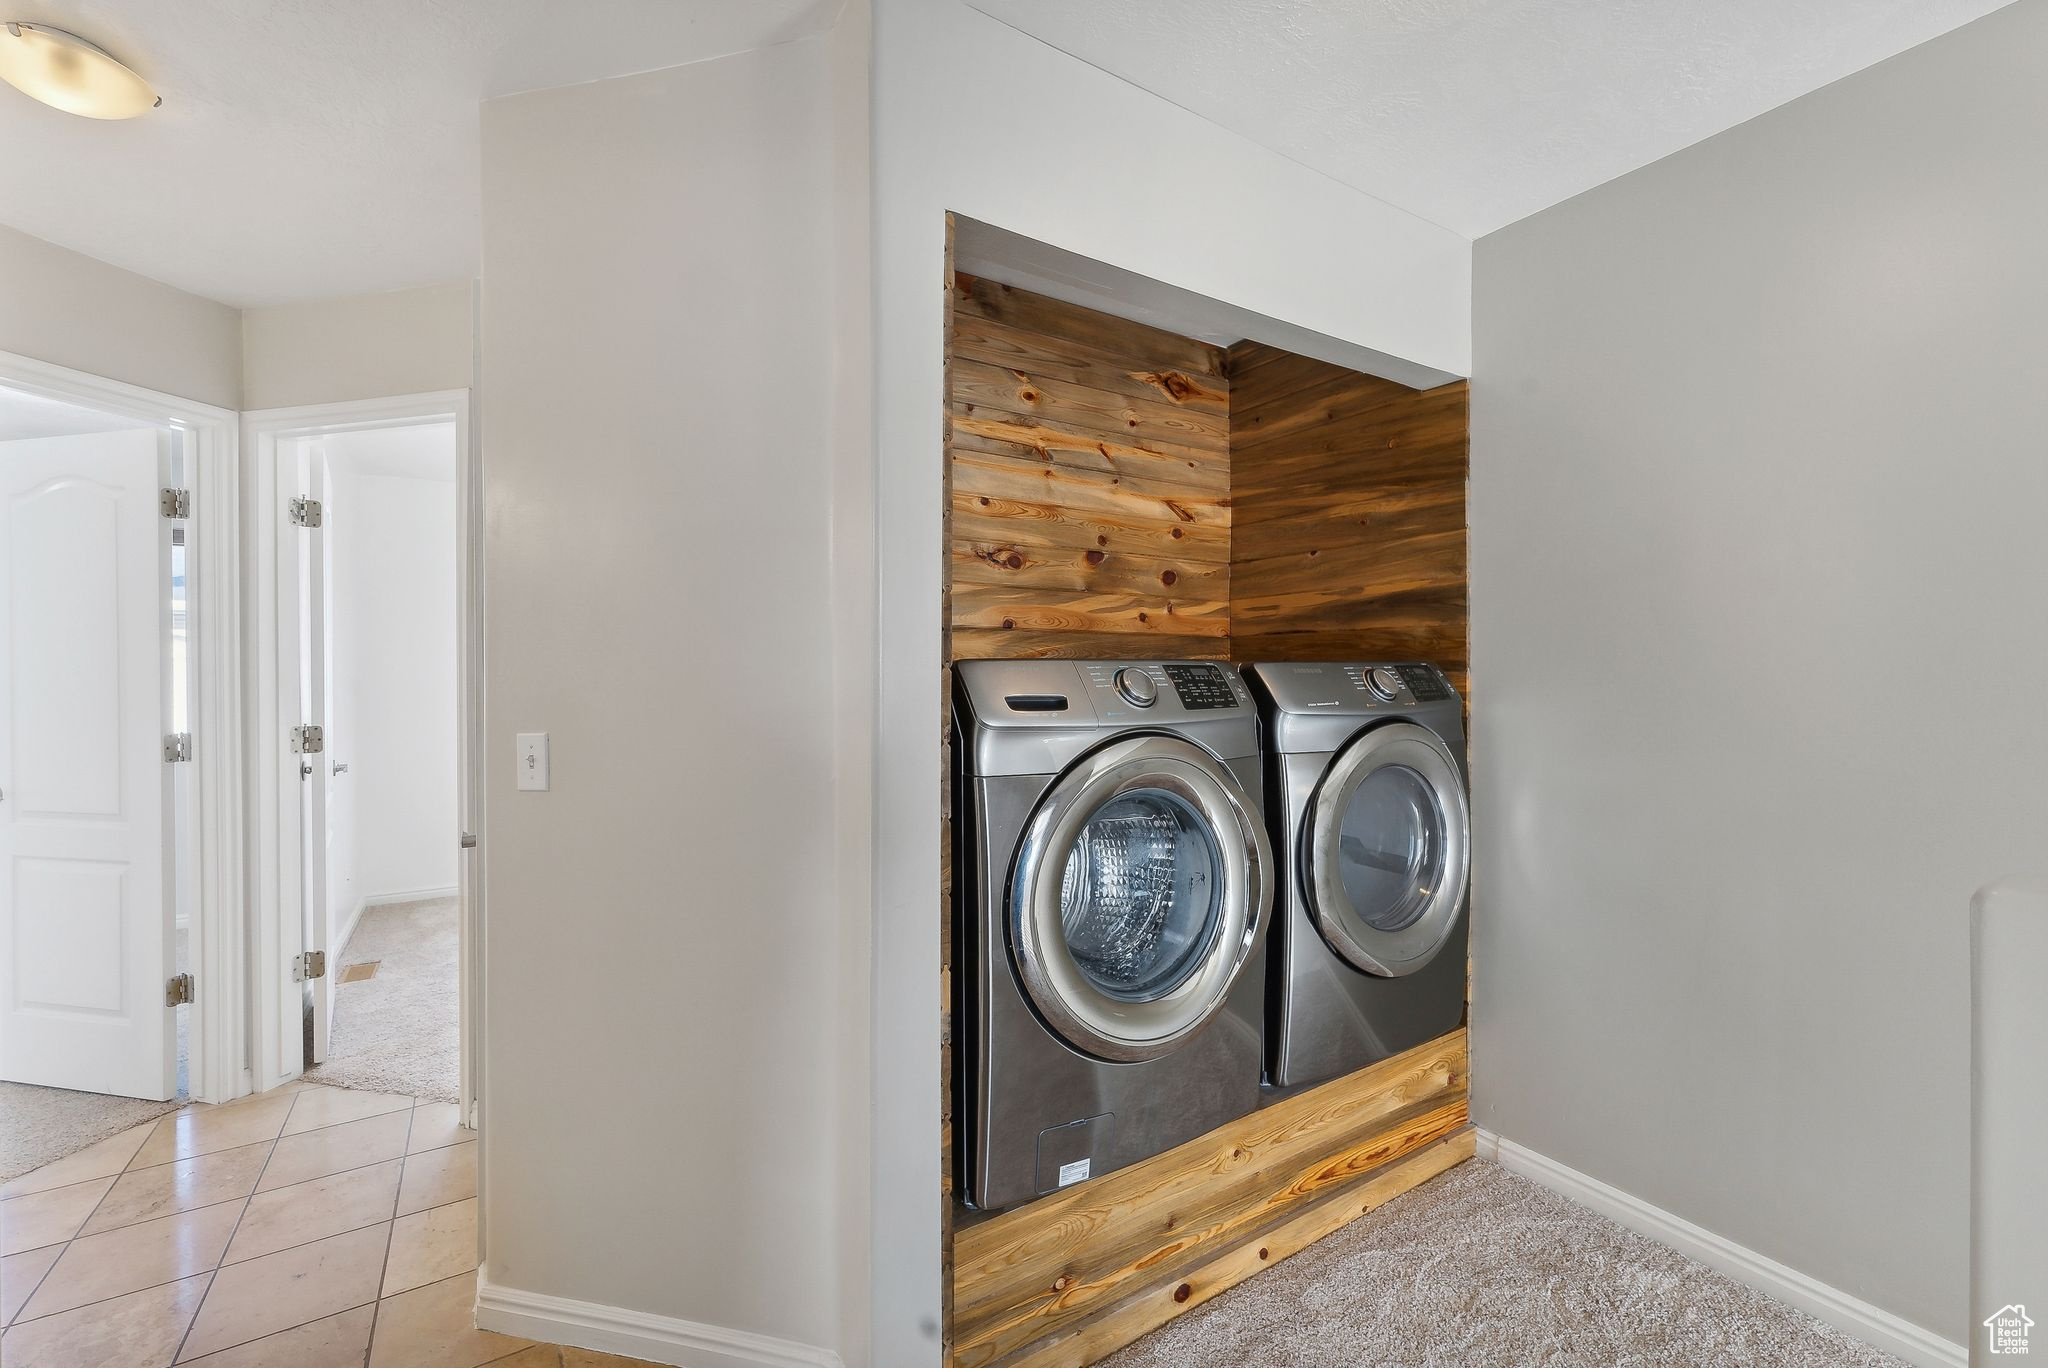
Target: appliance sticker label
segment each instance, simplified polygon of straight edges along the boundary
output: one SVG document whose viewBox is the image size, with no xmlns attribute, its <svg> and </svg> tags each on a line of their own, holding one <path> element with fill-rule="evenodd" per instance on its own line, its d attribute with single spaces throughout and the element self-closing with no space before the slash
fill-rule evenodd
<svg viewBox="0 0 2048 1368">
<path fill-rule="evenodd" d="M 1085 1158 L 1064 1164 L 1058 1170 L 1058 1186 L 1062 1188 L 1087 1179 L 1090 1175 L 1091 1158 Z"/>
</svg>

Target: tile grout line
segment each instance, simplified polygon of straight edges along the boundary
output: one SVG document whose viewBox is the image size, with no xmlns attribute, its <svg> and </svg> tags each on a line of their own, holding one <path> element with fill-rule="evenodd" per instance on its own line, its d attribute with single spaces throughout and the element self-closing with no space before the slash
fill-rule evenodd
<svg viewBox="0 0 2048 1368">
<path fill-rule="evenodd" d="M 78 1232 L 74 1231 L 71 1236 L 60 1242 L 53 1242 L 62 1246 L 57 1254 L 39 1276 L 26 1297 L 18 1304 L 13 1315 L 8 1317 L 0 1327 L 0 1331 L 11 1328 L 20 1317 L 21 1312 L 26 1311 L 28 1307 L 45 1282 L 69 1250 L 72 1243 L 76 1240 Z M 111 1193 L 114 1185 L 118 1183 L 119 1175 L 115 1175 L 106 1192 L 101 1195 L 100 1201 L 104 1202 L 106 1196 Z M 85 1223 L 89 1222 L 93 1214 L 97 1212 L 99 1203 L 96 1203 L 92 1211 L 87 1213 L 78 1230 L 82 1230 Z M 34 1252 L 33 1250 L 23 1250 L 16 1253 L 25 1253 Z M 101 1179 L 90 1179 L 86 1182 L 97 1182 Z M 48 1190 L 49 1191 L 61 1191 L 62 1187 Z M 37 1249 L 46 1248 L 51 1246 L 36 1246 Z"/>
<path fill-rule="evenodd" d="M 191 1207 L 162 1212 L 136 1220 L 120 1226 L 109 1227 L 105 1230 L 94 1232 L 89 1236 L 82 1232 L 78 1235 L 71 1240 L 90 1238 L 100 1235 L 113 1233 L 117 1231 L 131 1229 L 135 1226 L 149 1223 L 150 1221 L 169 1219 L 176 1216 L 182 1215 L 239 1200 L 252 1200 L 257 1196 L 286 1191 L 293 1187 L 302 1186 L 347 1174 L 360 1172 L 364 1169 L 374 1167 L 380 1164 L 398 1161 L 409 1156 L 399 1154 L 361 1164 L 357 1164 L 345 1169 L 338 1169 L 329 1173 L 317 1175 L 288 1184 L 282 1184 L 276 1188 L 264 1190 L 259 1187 L 246 1194 L 242 1198 L 230 1197 L 224 1197 L 212 1202 L 204 1202 Z M 457 1147 L 454 1145 L 448 1145 L 418 1152 L 422 1155 L 437 1153 L 444 1149 Z M 52 1242 L 52 1244 L 67 1244 L 73 1241 L 68 1240 Z M 42 1245 L 34 1247 L 38 1249 L 48 1248 L 52 1245 Z M 252 1144 L 269 1143 L 273 1144 L 276 1142 L 252 1142 Z M 257 1182 L 261 1182 L 262 1173 L 259 1172 Z M 24 1253 L 33 1252 L 32 1250 L 18 1251 Z M 435 1205 L 447 1205 L 451 1203 L 438 1203 Z M 300 1132 L 300 1134 L 310 1134 L 313 1132 Z M 97 1179 L 87 1181 L 93 1182 L 102 1181 Z M 225 1153 L 228 1151 L 218 1151 L 214 1153 Z M 474 1143 L 472 1142 L 457 1142 L 457 1144 L 464 1143 Z M 244 1146 L 239 1148 L 248 1148 Z M 90 1220 L 90 1214 L 87 1219 Z M 237 1262 L 246 1262 L 246 1260 Z"/>
<path fill-rule="evenodd" d="M 18 1318 L 6 1328 L 12 1329 L 17 1325 L 26 1325 L 39 1321 L 46 1320 L 91 1306 L 101 1305 L 140 1292 L 153 1290 L 201 1276 L 214 1270 L 202 1269 L 191 1273 L 102 1297 L 54 1312 L 47 1313 L 30 1318 Z M 173 1213 L 168 1216 L 152 1218 L 154 1220 L 168 1220 L 181 1215 L 186 1215 L 239 1201 L 246 1201 L 246 1198 L 230 1198 L 206 1206 L 193 1208 L 186 1212 Z M 21 1309 L 27 1310 L 27 1302 L 23 1302 Z M 41 1286 L 40 1280 L 36 1289 L 39 1291 Z M 49 1248 L 53 1246 L 41 1246 L 38 1248 Z M 121 1229 L 131 1229 L 134 1227 L 122 1227 Z M 52 1270 L 56 1266 L 53 1260 Z"/>
<path fill-rule="evenodd" d="M 383 1223 L 390 1218 L 380 1218 L 346 1230 L 334 1232 L 330 1235 L 317 1237 L 284 1247 L 250 1259 L 241 1260 L 233 1264 L 221 1264 L 210 1270 L 203 1269 L 183 1276 L 113 1294 L 71 1307 L 67 1307 L 62 1310 L 31 1318 L 20 1320 L 10 1324 L 7 1328 L 12 1329 L 14 1324 L 26 1325 L 39 1321 L 48 1319 L 92 1306 L 100 1305 L 141 1292 L 153 1290 L 197 1277 L 209 1272 L 220 1272 L 232 1267 L 239 1267 L 244 1264 L 255 1262 L 258 1258 L 266 1258 L 274 1254 L 280 1254 L 304 1248 L 312 1244 L 344 1235 L 357 1233 Z M 358 1303 L 356 1307 L 346 1307 L 329 1315 L 338 1315 L 348 1310 L 357 1309 L 361 1306 L 370 1303 Z M 245 1201 L 248 1199 L 230 1199 L 226 1202 L 211 1204 L 216 1206 L 225 1205 L 232 1201 L 241 1200 Z M 455 1205 L 459 1203 L 444 1203 L 439 1206 Z M 475 1200 L 472 1198 L 464 1198 L 457 1201 Z M 425 1210 L 433 1210 L 440 1209 L 440 1207 L 422 1209 Z M 203 1210 L 207 1208 L 195 1208 L 192 1210 Z M 313 1319 L 323 1319 L 327 1317 L 316 1317 Z M 275 1189 L 272 1191 L 280 1191 L 284 1189 Z M 40 1248 L 47 1248 L 50 1246 L 43 1246 Z M 26 1301 L 22 1307 L 26 1308 Z M 284 1327 L 288 1329 L 298 1327 Z"/>
<path fill-rule="evenodd" d="M 9 1322 L 4 1328 L 10 1331 L 17 1325 L 24 1325 L 110 1302 L 142 1292 L 159 1289 L 200 1276 L 209 1276 L 209 1283 L 207 1293 L 202 1295 L 200 1306 L 195 1307 L 192 1320 L 186 1327 L 185 1335 L 181 1339 L 177 1351 L 182 1352 L 184 1343 L 204 1306 L 205 1298 L 212 1291 L 211 1278 L 227 1267 L 240 1265 L 230 1265 L 224 1262 L 217 1262 L 213 1267 L 196 1271 L 183 1276 L 113 1294 L 55 1312 L 26 1319 L 21 1319 L 18 1312 L 26 1310 L 43 1284 L 61 1261 L 72 1245 L 84 1238 L 94 1238 L 75 1234 L 67 1239 L 54 1242 L 50 1245 L 39 1245 L 34 1249 L 45 1249 L 59 1246 L 59 1253 L 38 1279 L 35 1286 L 21 1302 L 15 1319 Z M 178 1211 L 169 1212 L 154 1216 L 119 1227 L 112 1227 L 107 1231 L 95 1232 L 95 1236 L 123 1230 L 131 1230 L 137 1226 L 160 1220 L 167 1220 L 238 1201 L 243 1204 L 243 1211 L 238 1216 L 235 1228 L 230 1231 L 228 1240 L 222 1251 L 222 1261 L 231 1247 L 235 1236 L 238 1232 L 241 1220 L 246 1214 L 247 1205 L 260 1193 L 253 1191 L 239 1198 L 226 1198 L 219 1202 L 205 1203 Z M 318 1181 L 348 1173 L 354 1173 L 383 1163 L 400 1162 L 400 1182 L 398 1186 L 402 1189 L 404 1161 L 414 1156 L 402 1152 L 389 1159 L 380 1160 L 308 1179 L 296 1184 L 286 1184 L 269 1191 L 278 1192 L 285 1191 L 292 1187 Z M 371 1222 L 347 1231 L 336 1232 L 332 1235 L 319 1237 L 275 1250 L 256 1258 L 267 1257 L 271 1254 L 283 1253 L 293 1249 L 303 1248 L 322 1239 L 331 1238 L 343 1234 L 350 1234 L 369 1228 L 379 1222 Z M 121 1174 L 105 1175 L 101 1178 L 88 1179 L 76 1184 L 63 1185 L 64 1187 L 81 1186 L 86 1183 L 103 1181 L 105 1177 L 112 1177 L 115 1181 L 109 1184 L 107 1192 L 102 1194 L 101 1203 L 110 1194 L 120 1178 L 130 1171 L 144 1171 L 148 1168 L 161 1167 L 166 1165 L 151 1165 L 142 1170 L 124 1170 Z M 412 1114 L 416 1112 L 420 1099 L 413 1099 L 413 1106 L 405 1109 L 394 1108 L 391 1112 L 377 1113 L 356 1120 L 367 1120 L 374 1119 L 378 1116 L 395 1114 L 399 1110 L 408 1110 L 408 1122 L 407 1143 L 409 1144 Z M 456 1140 L 450 1144 L 420 1151 L 422 1155 L 436 1153 L 443 1149 L 451 1148 L 464 1143 L 475 1143 L 471 1141 Z M 420 1208 L 421 1212 L 457 1204 L 462 1201 L 474 1200 L 474 1197 L 456 1199 L 454 1202 L 439 1203 L 432 1207 Z M 296 1108 L 297 1095 L 295 1091 L 292 1097 L 292 1105 L 286 1108 L 285 1117 L 280 1120 L 280 1128 L 288 1123 L 289 1113 Z M 328 1315 L 339 1315 L 351 1310 L 359 1309 L 363 1305 L 374 1305 L 371 1301 L 352 1307 L 345 1307 Z M 268 1333 L 280 1334 L 313 1322 L 309 1321 L 286 1327 Z M 156 1125 L 173 1118 L 180 1113 L 171 1113 L 152 1124 L 152 1135 Z M 265 1165 L 256 1178 L 259 1186 L 263 1175 L 267 1170 L 270 1155 L 266 1155 Z M 92 1217 L 97 1211 L 100 1204 L 96 1203 L 93 1211 L 88 1213 L 80 1228 L 82 1231 L 84 1223 L 89 1223 Z M 283 1138 L 281 1134 L 268 1142 L 250 1142 L 253 1143 L 269 1143 L 274 1151 L 276 1143 Z M 311 1134 L 318 1130 L 332 1128 L 333 1127 L 317 1127 L 298 1134 Z M 394 1214 L 399 1195 L 395 1191 L 394 1196 Z M 186 1159 L 208 1157 L 207 1155 L 194 1155 Z M 332 1125 L 354 1124 L 352 1122 L 337 1122 Z M 226 1153 L 225 1149 L 218 1151 L 211 1151 L 210 1154 Z M 54 1192 L 62 1190 L 62 1187 L 45 1190 Z M 255 1262 L 253 1258 L 238 1262 L 243 1263 Z M 244 1148 L 242 1146 L 231 1146 L 226 1149 Z M 390 1220 L 394 1223 L 398 1218 L 395 1214 Z M 386 1257 L 388 1262 L 389 1248 L 388 1239 Z M 147 1145 L 149 1137 L 145 1136 L 143 1144 Z M 170 1163 L 185 1162 L 187 1160 L 174 1160 Z M 316 1320 L 328 1318 L 324 1316 L 313 1318 Z M 19 1253 L 35 1252 L 32 1250 L 24 1250 Z M 26 1196 L 33 1196 L 42 1194 L 22 1194 Z M 380 1293 L 382 1273 L 380 1269 Z M 231 1349 L 240 1346 L 226 1346 Z M 258 1338 L 268 1338 L 267 1334 Z M 420 1213 L 406 1213 L 410 1215 Z M 176 1362 L 175 1356 L 172 1362 Z M 244 1341 L 248 1343 L 255 1341 Z"/>
<path fill-rule="evenodd" d="M 380 1266 L 376 1300 L 373 1304 L 371 1327 L 364 1349 L 364 1366 L 368 1368 L 374 1351 L 377 1326 L 381 1313 L 384 1283 L 388 1277 L 391 1249 L 395 1239 L 395 1228 L 398 1217 L 396 1209 L 403 1197 L 405 1172 L 410 1158 L 408 1153 L 412 1126 L 417 1115 L 418 1099 L 414 1098 L 414 1108 L 408 1113 L 406 1138 L 401 1147 L 400 1168 L 393 1199 L 393 1213 L 387 1228 L 387 1240 L 384 1258 Z"/>
<path fill-rule="evenodd" d="M 207 1150 L 154 1164 L 136 1166 L 131 1158 L 128 1166 L 116 1173 L 110 1175 L 104 1174 L 50 1187 L 33 1192 L 21 1193 L 13 1197 L 0 1200 L 11 1202 L 42 1196 L 67 1189 L 101 1181 L 105 1178 L 112 1177 L 117 1181 L 131 1173 L 142 1173 L 154 1168 L 167 1167 L 171 1164 L 189 1162 L 196 1159 L 212 1157 L 237 1148 L 246 1148 L 248 1145 L 236 1146 L 230 1145 L 217 1150 Z M 373 1113 L 347 1121 L 334 1122 L 327 1125 L 295 1133 L 300 1135 L 313 1134 L 320 1130 L 351 1124 L 366 1120 L 373 1120 L 381 1116 L 396 1114 L 400 1110 L 417 1110 L 413 1108 L 394 1108 L 389 1111 Z M 155 1123 L 150 1123 L 153 1132 L 157 1124 L 183 1114 L 184 1108 L 180 1112 L 170 1113 Z M 221 1104 L 221 1108 L 231 1106 L 263 1095 L 251 1094 L 246 1098 L 236 1099 L 234 1103 Z M 431 1149 L 445 1148 L 468 1142 L 459 1139 Z M 251 1141 L 247 1144 L 272 1143 L 285 1137 L 281 1133 L 270 1141 Z M 147 1145 L 149 1137 L 145 1137 L 143 1145 L 138 1147 L 137 1156 Z M 40 1168 L 19 1176 L 28 1177 L 42 1171 Z M 73 1156 L 63 1156 L 51 1163 L 59 1163 Z M 438 1104 L 440 1099 L 433 1099 L 428 1104 Z M 332 1085 L 311 1085 L 315 1086 L 330 1087 Z M 420 1153 L 432 1152 L 430 1150 L 421 1150 Z M 48 1248 L 47 1244 L 35 1248 Z M 351 1091 L 349 1090 L 334 1089 L 338 1091 Z M 45 1169 L 51 1165 L 43 1165 Z M 60 1241 L 51 1243 L 64 1243 Z M 24 1250 L 19 1252 L 31 1252 Z"/>
<path fill-rule="evenodd" d="M 125 1167 L 121 1174 L 114 1175 L 106 1188 L 72 1233 L 63 1243 L 63 1247 L 38 1279 L 28 1298 L 24 1299 L 18 1307 L 14 1316 L 9 1318 L 5 1328 L 11 1329 L 22 1313 L 26 1311 L 31 1303 L 51 1274 L 70 1252 L 83 1230 L 119 1183 L 121 1177 L 126 1172 Z M 145 1135 L 143 1144 L 147 1145 L 149 1137 Z M 161 1125 L 163 1118 L 158 1118 L 157 1124 Z M 86 1181 L 95 1182 L 101 1180 L 93 1179 Z M 37 1317 L 33 1319 L 44 1319 L 44 1317 Z M 154 1134 L 153 1126 L 150 1135 Z M 51 1189 L 57 1191 L 62 1189 Z"/>
<path fill-rule="evenodd" d="M 276 1145 L 299 1099 L 300 1091 L 295 1091 L 279 1122 L 279 1133 L 272 1138 L 271 1147 L 257 1176 L 256 1184 L 243 1200 L 243 1205 L 214 1265 L 206 1288 L 179 1338 L 178 1344 L 168 1362 L 173 1366 L 181 1359 L 192 1330 L 196 1325 L 214 1288 L 227 1253 L 231 1247 L 247 1208 L 262 1180 L 275 1153 Z"/>
</svg>

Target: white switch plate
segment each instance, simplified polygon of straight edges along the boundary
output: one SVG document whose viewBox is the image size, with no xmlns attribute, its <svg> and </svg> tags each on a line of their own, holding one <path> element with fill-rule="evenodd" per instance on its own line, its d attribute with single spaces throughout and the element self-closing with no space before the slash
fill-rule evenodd
<svg viewBox="0 0 2048 1368">
<path fill-rule="evenodd" d="M 516 735 L 516 758 L 517 788 L 526 791 L 547 791 L 550 787 L 549 735 L 545 733 L 522 733 Z"/>
</svg>

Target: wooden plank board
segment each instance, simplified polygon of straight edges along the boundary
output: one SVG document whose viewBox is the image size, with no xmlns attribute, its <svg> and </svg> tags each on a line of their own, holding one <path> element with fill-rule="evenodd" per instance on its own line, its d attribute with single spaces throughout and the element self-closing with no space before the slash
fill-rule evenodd
<svg viewBox="0 0 2048 1368">
<path fill-rule="evenodd" d="M 954 412 L 950 448 L 955 454 L 976 453 L 1029 465 L 1067 468 L 1112 485 L 1121 480 L 1143 480 L 1161 488 L 1193 490 L 1213 499 L 1228 498 L 1227 456 L 1220 452 L 1204 457 L 1155 451 L 1100 436 L 1053 427 L 1004 414 Z"/>
<path fill-rule="evenodd" d="M 1049 594 L 1035 588 L 1006 589 L 963 585 L 955 589 L 954 629 L 996 629 L 1008 632 L 1097 632 L 1155 636 L 1152 650 L 1140 654 L 1172 653 L 1173 640 L 1191 637 L 1226 638 L 1228 633 L 1228 601 L 1179 606 L 1165 597 L 1116 592 Z"/>
<path fill-rule="evenodd" d="M 956 354 L 953 360 L 951 384 L 955 411 L 972 414 L 1001 412 L 1027 423 L 1041 423 L 1054 428 L 1102 434 L 1121 434 L 1124 444 L 1163 453 L 1190 455 L 1198 468 L 1228 453 L 1229 414 L 1186 409 L 1168 402 L 1144 399 L 1063 380 L 1036 371 L 998 366 Z"/>
<path fill-rule="evenodd" d="M 1070 382 L 1135 398 L 1171 404 L 1181 409 L 1216 415 L 1227 424 L 1229 411 L 1228 390 L 1211 376 L 1180 371 L 1168 366 L 1134 366 L 1127 355 L 1093 348 L 1074 339 L 1028 332 L 988 319 L 964 317 L 957 320 L 953 343 L 954 356 Z"/>
<path fill-rule="evenodd" d="M 1002 1360 L 1002 1368 L 1083 1368 L 1284 1260 L 1399 1196 L 1474 1156 L 1477 1133 L 1469 1128 L 1386 1164 L 1358 1186 L 1330 1196 L 1264 1232 L 1242 1239 L 1182 1274 L 1154 1281 L 1101 1313 L 1032 1344 Z"/>
<path fill-rule="evenodd" d="M 956 491 L 950 499 L 955 539 L 1150 556 L 1163 566 L 1184 562 L 1224 566 L 1229 565 L 1230 529 L 1074 512 L 1045 502 L 995 498 Z"/>
<path fill-rule="evenodd" d="M 1120 1300 L 1147 1283 L 1190 1269 L 1234 1239 L 1289 1215 L 1393 1160 L 1464 1128 L 1467 1068 L 1465 1035 L 1461 1031 L 1355 1074 L 1286 1099 L 1167 1153 L 955 1233 L 955 1353 L 962 1365 L 988 1364 Z"/>
<path fill-rule="evenodd" d="M 1015 587 L 1022 582 L 1038 589 L 1075 593 L 1114 591 L 1159 595 L 1181 605 L 1214 604 L 1217 611 L 1228 611 L 1229 564 L 1188 560 L 1165 564 L 1153 557 L 1135 557 L 1097 549 L 1045 548 L 1015 542 L 956 537 L 952 549 L 952 569 L 955 586 Z"/>
<path fill-rule="evenodd" d="M 955 657 L 1160 655 L 1215 659 L 1227 653 L 1230 566 L 1229 405 L 1220 349 L 1010 287 L 956 276 L 947 364 L 949 511 L 948 619 Z"/>
<path fill-rule="evenodd" d="M 1417 658 L 1440 664 L 1462 686 L 1468 664 L 1467 443 L 1469 396 L 1464 381 L 1422 391 L 1247 342 L 1232 349 L 1231 631 L 1236 659 Z"/>
<path fill-rule="evenodd" d="M 963 273 L 957 273 L 954 296 L 955 319 L 985 319 L 1056 339 L 1076 341 L 1099 350 L 1144 361 L 1147 368 L 1169 369 L 1222 381 L 1225 374 L 1223 348 L 1156 328 Z"/>
<path fill-rule="evenodd" d="M 1044 629 L 1027 632 L 997 629 L 956 628 L 951 634 L 953 660 L 1034 658 L 1091 660 L 1144 658 L 1159 653 L 1162 644 L 1158 636 L 1098 631 L 1064 632 Z M 1232 658 L 1228 637 L 1175 637 L 1172 653 L 1177 660 L 1226 660 Z"/>
</svg>

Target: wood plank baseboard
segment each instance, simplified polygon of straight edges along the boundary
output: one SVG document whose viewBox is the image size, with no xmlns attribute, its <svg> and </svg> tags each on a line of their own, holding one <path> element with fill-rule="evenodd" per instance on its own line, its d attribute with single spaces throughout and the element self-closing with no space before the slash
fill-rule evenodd
<svg viewBox="0 0 2048 1368">
<path fill-rule="evenodd" d="M 1469 1124 L 1450 1136 L 1380 1166 L 1367 1178 L 1321 1200 L 1305 1210 L 1219 1252 L 1178 1276 L 1152 1285 L 1065 1332 L 1032 1345 L 1001 1362 L 1001 1368 L 1083 1368 L 1286 1259 L 1426 1181 L 1473 1157 L 1476 1136 Z"/>
<path fill-rule="evenodd" d="M 1190 1307 L 1198 1285 L 1210 1295 L 1255 1273 L 1277 1247 L 1296 1249 L 1470 1155 L 1466 1039 L 1461 1030 L 1343 1078 L 1293 1094 L 1180 1147 L 955 1232 L 952 1343 L 956 1368 L 1008 1368 L 1020 1364 L 1089 1362 Z"/>
</svg>

